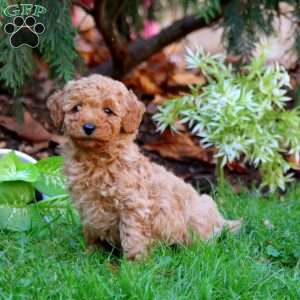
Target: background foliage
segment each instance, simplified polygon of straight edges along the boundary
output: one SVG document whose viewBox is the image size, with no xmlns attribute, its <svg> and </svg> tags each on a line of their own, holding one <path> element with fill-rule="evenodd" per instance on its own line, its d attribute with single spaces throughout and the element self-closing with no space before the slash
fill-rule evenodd
<svg viewBox="0 0 300 300">
<path fill-rule="evenodd" d="M 12 48 L 9 43 L 9 36 L 1 29 L 0 34 L 0 78 L 8 88 L 16 94 L 20 88 L 30 77 L 36 65 L 34 58 L 34 54 L 45 60 L 48 64 L 52 75 L 58 80 L 69 81 L 74 75 L 75 71 L 75 67 L 74 63 L 78 57 L 74 44 L 74 39 L 76 31 L 71 22 L 70 10 L 71 0 L 61 1 L 55 0 L 53 1 L 41 0 L 39 1 L 29 1 L 25 2 L 42 5 L 47 8 L 47 14 L 39 16 L 38 21 L 45 25 L 46 31 L 41 35 L 38 49 L 34 49 L 24 46 L 17 48 Z M 11 3 L 5 0 L 1 0 L 0 5 L 2 24 L 1 28 L 8 22 L 12 22 L 12 19 L 3 15 L 3 10 Z"/>
<path fill-rule="evenodd" d="M 112 22 L 112 16 L 117 15 L 116 26 L 117 33 L 125 43 L 122 45 L 127 45 L 131 41 L 133 34 L 137 35 L 142 26 L 145 19 L 157 19 L 173 7 L 179 7 L 183 15 L 194 15 L 205 20 L 206 25 L 218 17 L 221 25 L 225 26 L 224 42 L 227 46 L 229 53 L 242 54 L 246 57 L 250 55 L 260 33 L 270 34 L 273 30 L 272 23 L 274 18 L 279 11 L 279 0 L 260 0 L 244 1 L 232 0 L 228 1 L 214 0 L 188 0 L 146 1 L 130 0 L 128 1 L 114 1 L 115 5 L 104 5 L 104 15 Z M 40 21 L 46 25 L 46 32 L 42 35 L 38 49 L 23 47 L 12 49 L 8 42 L 8 37 L 1 29 L 0 34 L 0 80 L 16 94 L 19 89 L 30 76 L 36 65 L 33 55 L 40 57 L 49 64 L 52 75 L 59 81 L 67 81 L 73 77 L 75 73 L 78 56 L 74 46 L 74 39 L 76 31 L 71 22 L 70 12 L 71 0 L 62 1 L 58 0 L 31 0 L 26 2 L 44 5 L 48 11 L 46 15 L 40 17 Z M 292 13 L 295 23 L 299 22 L 300 16 L 300 0 L 288 0 L 292 8 Z M 297 30 L 295 40 L 295 47 L 300 51 L 300 31 Z M 0 0 L 0 12 L 12 1 Z M 95 9 L 101 9 L 103 1 L 95 0 Z M 8 21 L 1 13 L 2 24 Z M 109 45 L 112 54 L 114 50 L 113 45 Z M 91 14 L 97 14 L 92 9 Z M 107 30 L 112 30 L 110 25 Z"/>
<path fill-rule="evenodd" d="M 206 147 L 214 146 L 217 150 L 215 155 L 219 161 L 219 167 L 222 168 L 228 163 L 239 161 L 247 162 L 259 168 L 262 178 L 262 186 L 268 186 L 273 192 L 278 188 L 284 190 L 287 182 L 292 181 L 292 175 L 289 171 L 296 166 L 285 158 L 286 153 L 293 155 L 298 164 L 300 156 L 300 120 L 299 107 L 292 110 L 286 110 L 286 102 L 292 100 L 287 95 L 287 90 L 290 86 L 289 76 L 285 69 L 277 64 L 271 65 L 266 65 L 265 55 L 252 59 L 251 64 L 234 73 L 232 64 L 225 64 L 225 57 L 218 55 L 208 55 L 200 49 L 194 52 L 189 49 L 186 59 L 188 67 L 194 69 L 199 68 L 207 78 L 209 83 L 204 87 L 196 85 L 192 87 L 190 96 L 186 96 L 165 103 L 154 117 L 158 124 L 159 130 L 163 131 L 168 127 L 176 131 L 179 123 L 187 123 L 193 134 L 199 137 L 202 144 Z"/>
</svg>

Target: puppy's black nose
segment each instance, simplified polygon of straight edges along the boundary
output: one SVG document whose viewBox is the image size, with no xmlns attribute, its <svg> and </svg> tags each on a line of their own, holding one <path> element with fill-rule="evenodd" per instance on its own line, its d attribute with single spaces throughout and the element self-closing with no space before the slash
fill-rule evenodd
<svg viewBox="0 0 300 300">
<path fill-rule="evenodd" d="M 88 123 L 83 125 L 83 129 L 86 134 L 86 135 L 90 135 L 94 132 L 96 128 L 95 125 Z"/>
</svg>

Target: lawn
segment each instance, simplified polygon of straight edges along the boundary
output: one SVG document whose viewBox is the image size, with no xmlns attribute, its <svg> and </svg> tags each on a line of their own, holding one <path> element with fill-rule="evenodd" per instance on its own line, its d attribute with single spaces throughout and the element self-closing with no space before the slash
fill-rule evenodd
<svg viewBox="0 0 300 300">
<path fill-rule="evenodd" d="M 300 253 L 300 186 L 294 186 L 286 195 L 263 198 L 254 193 L 237 194 L 225 190 L 223 197 L 217 197 L 221 210 L 229 217 L 244 217 L 245 224 L 240 234 L 236 236 L 226 233 L 217 239 L 207 243 L 200 242 L 189 248 L 173 248 L 161 245 L 155 248 L 152 255 L 144 262 L 134 263 L 121 259 L 107 252 L 86 253 L 80 225 L 75 219 L 61 218 L 45 228 L 25 233 L 0 232 L 0 299 L 150 299 L 164 300 L 174 299 L 300 299 L 300 267 L 299 263 Z"/>
</svg>

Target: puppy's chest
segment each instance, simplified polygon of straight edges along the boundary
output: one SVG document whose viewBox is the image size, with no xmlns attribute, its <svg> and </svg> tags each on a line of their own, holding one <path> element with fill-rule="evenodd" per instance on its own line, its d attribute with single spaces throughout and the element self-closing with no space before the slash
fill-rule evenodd
<svg viewBox="0 0 300 300">
<path fill-rule="evenodd" d="M 101 170 L 94 168 L 86 168 L 81 164 L 75 162 L 70 165 L 66 165 L 65 170 L 67 177 L 69 188 L 76 206 L 82 215 L 90 214 L 92 210 L 97 212 L 98 214 L 117 214 L 121 207 L 119 193 L 118 177 L 112 177 L 109 171 L 105 170 Z"/>
</svg>

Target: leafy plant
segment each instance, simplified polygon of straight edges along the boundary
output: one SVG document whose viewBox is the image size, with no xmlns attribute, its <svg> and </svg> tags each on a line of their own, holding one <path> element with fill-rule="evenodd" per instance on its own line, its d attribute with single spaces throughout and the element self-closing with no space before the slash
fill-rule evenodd
<svg viewBox="0 0 300 300">
<path fill-rule="evenodd" d="M 53 157 L 42 160 L 34 164 L 22 162 L 13 151 L 0 158 L 0 229 L 6 229 L 20 231 L 27 230 L 44 220 L 50 220 L 54 209 L 55 213 L 59 210 L 69 207 L 68 195 L 66 191 L 64 179 L 61 173 L 61 168 L 63 160 L 61 157 Z M 44 194 L 44 201 L 38 201 L 36 191 Z"/>
<path fill-rule="evenodd" d="M 234 55 L 250 56 L 260 36 L 264 35 L 268 36 L 275 31 L 274 18 L 281 15 L 285 14 L 297 29 L 300 16 L 300 9 L 299 0 L 280 1 L 276 0 L 255 0 L 249 1 L 227 0 L 167 0 L 163 1 L 153 0 L 149 1 L 125 0 L 112 1 L 104 0 L 50 0 L 27 0 L 26 4 L 36 4 L 44 6 L 48 11 L 38 18 L 46 27 L 45 31 L 40 37 L 40 43 L 38 49 L 32 49 L 27 47 L 11 48 L 9 42 L 9 37 L 4 31 L 0 30 L 0 82 L 13 91 L 16 96 L 20 95 L 20 89 L 30 78 L 35 69 L 37 56 L 49 65 L 51 73 L 58 82 L 67 81 L 74 77 L 76 72 L 80 71 L 79 54 L 75 47 L 76 29 L 71 22 L 72 4 L 79 5 L 94 17 L 97 29 L 101 32 L 103 39 L 111 54 L 111 60 L 90 70 L 91 73 L 98 72 L 121 78 L 133 68 L 153 55 L 169 44 L 174 42 L 195 30 L 214 25 L 218 23 L 224 28 L 223 41 L 228 51 Z M 174 11 L 179 18 L 150 39 L 142 40 L 137 38 L 144 27 L 145 21 L 163 19 L 170 11 Z M 21 1 L 0 0 L 0 25 L 1 29 L 11 18 L 4 13 L 9 4 L 16 4 Z M 300 55 L 300 31 L 295 29 L 289 33 L 295 44 L 295 49 Z M 283 6 L 288 7 L 288 13 L 282 9 Z"/>
<path fill-rule="evenodd" d="M 206 147 L 215 146 L 219 173 L 222 179 L 223 168 L 227 163 L 238 160 L 249 163 L 258 168 L 262 177 L 261 187 L 268 186 L 272 192 L 278 188 L 284 190 L 287 183 L 293 179 L 290 170 L 296 166 L 285 159 L 285 154 L 293 155 L 298 164 L 300 157 L 300 120 L 299 107 L 292 110 L 286 110 L 285 106 L 287 101 L 292 100 L 286 95 L 290 82 L 289 75 L 283 67 L 276 64 L 266 65 L 265 54 L 253 59 L 249 65 L 244 67 L 238 72 L 234 72 L 232 64 L 225 64 L 225 58 L 220 55 L 210 55 L 199 49 L 194 52 L 188 49 L 186 59 L 188 67 L 192 69 L 200 69 L 207 78 L 209 84 L 204 87 L 194 86 L 191 90 L 191 94 L 168 102 L 160 107 L 154 118 L 158 125 L 158 130 L 163 131 L 168 127 L 175 131 L 178 123 L 186 123 L 193 133 L 200 138 L 202 144 Z"/>
</svg>

